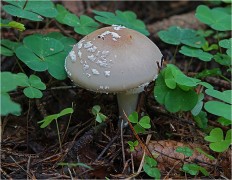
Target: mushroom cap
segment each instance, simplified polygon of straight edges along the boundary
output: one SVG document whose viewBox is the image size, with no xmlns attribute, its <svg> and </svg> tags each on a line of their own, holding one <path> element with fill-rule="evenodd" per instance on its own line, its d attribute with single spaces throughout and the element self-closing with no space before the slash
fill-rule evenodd
<svg viewBox="0 0 232 180">
<path fill-rule="evenodd" d="M 158 47 L 148 38 L 142 34 L 134 30 L 126 28 L 123 26 L 114 25 L 112 26 L 99 29 L 86 36 L 77 43 L 66 58 L 65 63 L 65 68 L 70 79 L 77 85 L 86 89 L 97 92 L 111 93 L 115 93 L 129 91 L 133 92 L 136 88 L 141 92 L 141 87 L 147 85 L 157 77 L 158 73 L 158 68 L 157 63 L 161 64 L 162 55 Z"/>
</svg>

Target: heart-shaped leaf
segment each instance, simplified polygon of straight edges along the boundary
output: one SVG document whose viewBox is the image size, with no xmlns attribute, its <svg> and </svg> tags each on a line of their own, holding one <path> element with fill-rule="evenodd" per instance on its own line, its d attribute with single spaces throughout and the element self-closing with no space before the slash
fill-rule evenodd
<svg viewBox="0 0 232 180">
<path fill-rule="evenodd" d="M 180 146 L 176 148 L 176 152 L 182 153 L 183 154 L 188 157 L 192 156 L 193 154 L 193 150 L 188 147 L 182 146 L 184 147 L 180 147 Z"/>
<path fill-rule="evenodd" d="M 204 138 L 205 140 L 210 142 L 210 148 L 215 151 L 218 152 L 223 152 L 228 149 L 231 143 L 232 143 L 231 140 L 232 142 L 231 135 L 231 131 L 232 131 L 231 129 L 227 131 L 227 133 L 225 139 L 224 138 L 223 132 L 221 128 L 215 128 L 213 129 L 212 129 L 209 135 Z"/>
<path fill-rule="evenodd" d="M 221 100 L 227 103 L 232 104 L 231 101 L 232 94 L 232 90 L 226 90 L 222 92 L 212 89 L 207 89 L 205 90 L 206 94 L 207 94 L 211 96 Z"/>
<path fill-rule="evenodd" d="M 180 53 L 190 57 L 194 57 L 199 59 L 203 61 L 210 61 L 213 57 L 214 56 L 209 53 L 205 52 L 200 49 L 192 48 L 187 46 L 183 46 L 182 45 L 181 50 L 179 50 Z"/>
<path fill-rule="evenodd" d="M 221 9 L 216 8 L 212 9 L 211 9 L 204 5 L 201 5 L 197 7 L 195 16 L 196 16 L 197 19 L 204 23 L 208 25 L 212 28 L 219 31 L 223 31 L 232 30 L 231 27 L 231 15 L 225 11 Z"/>
<path fill-rule="evenodd" d="M 70 38 L 64 37 L 63 35 L 53 34 L 49 33 L 51 34 L 45 35 L 43 35 L 39 34 L 27 36 L 24 40 L 24 44 L 16 49 L 16 56 L 29 67 L 33 70 L 36 71 L 43 71 L 48 70 L 49 73 L 55 78 L 60 80 L 65 79 L 67 75 L 65 70 L 64 67 L 64 63 L 65 59 L 72 47 L 75 43 L 75 40 Z"/>
<path fill-rule="evenodd" d="M 94 17 L 96 20 L 104 24 L 113 25 L 113 24 L 120 25 L 124 26 L 128 28 L 133 29 L 140 32 L 145 35 L 149 35 L 149 33 L 146 29 L 146 27 L 144 23 L 140 20 L 138 20 L 136 15 L 134 12 L 130 11 L 125 11 L 123 12 L 118 10 L 114 13 L 116 14 L 110 12 L 98 11 L 95 10 L 93 11 L 97 16 Z"/>
<path fill-rule="evenodd" d="M 140 119 L 139 124 L 139 126 L 140 124 L 143 128 L 148 129 L 151 127 L 150 122 L 150 118 L 148 116 L 144 116 Z"/>
<path fill-rule="evenodd" d="M 138 113 L 136 112 L 132 112 L 128 117 L 129 121 L 132 123 L 138 123 Z"/>
<path fill-rule="evenodd" d="M 55 8 L 54 9 L 54 4 L 50 1 L 49 0 L 43 1 L 29 1 L 23 0 L 19 1 L 15 0 L 4 0 L 10 4 L 11 5 L 5 5 L 3 6 L 3 10 L 12 15 L 18 17 L 28 19 L 34 21 L 42 21 L 43 19 L 43 17 L 42 16 L 51 18 L 56 16 L 57 14 L 57 12 Z"/>
<path fill-rule="evenodd" d="M 197 32 L 197 31 L 190 29 L 183 29 L 177 26 L 171 26 L 169 29 L 160 31 L 159 30 L 158 35 L 161 39 L 163 41 L 169 44 L 176 45 L 184 44 L 189 46 L 197 48 L 201 48 L 205 43 L 206 41 L 204 38 L 204 37 L 198 35 Z"/>
<path fill-rule="evenodd" d="M 232 120 L 231 114 L 231 110 L 232 106 L 228 104 L 222 102 L 216 101 L 209 101 L 207 102 L 206 102 L 204 106 L 205 110 L 212 114 L 222 117 L 226 118 L 227 119 Z"/>
</svg>

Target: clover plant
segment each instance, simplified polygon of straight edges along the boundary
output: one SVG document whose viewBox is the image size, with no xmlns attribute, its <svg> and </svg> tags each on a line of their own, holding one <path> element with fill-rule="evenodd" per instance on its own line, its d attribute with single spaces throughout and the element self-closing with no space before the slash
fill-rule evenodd
<svg viewBox="0 0 232 180">
<path fill-rule="evenodd" d="M 144 133 L 145 131 L 145 129 L 149 129 L 151 127 L 150 123 L 150 119 L 149 116 L 143 116 L 139 121 L 138 114 L 137 112 L 134 112 L 132 113 L 128 116 L 129 121 L 134 124 L 135 124 L 134 127 L 134 131 L 135 129 L 136 133 Z"/>
<path fill-rule="evenodd" d="M 17 87 L 23 87 L 23 93 L 29 98 L 41 98 L 42 94 L 41 90 L 45 90 L 47 86 L 43 83 L 39 77 L 35 75 L 31 75 L 29 78 L 23 73 L 14 74 L 10 72 L 1 72 L 1 115 L 15 114 L 19 115 L 21 113 L 21 109 L 20 105 L 14 102 L 10 99 L 9 92 L 10 92 L 17 89 Z"/>
<path fill-rule="evenodd" d="M 230 12 L 229 8 L 223 7 L 225 8 L 220 7 L 210 9 L 210 8 L 204 5 L 201 5 L 197 7 L 196 12 L 196 17 L 197 19 L 205 24 L 209 25 L 212 29 L 220 31 L 227 31 L 232 30 L 231 23 L 231 10 Z"/>
<path fill-rule="evenodd" d="M 95 105 L 94 107 L 93 105 L 92 111 L 91 111 L 94 116 L 95 116 L 95 120 L 100 123 L 104 122 L 106 120 L 107 116 L 106 116 L 100 112 L 101 108 L 99 105 Z"/>
<path fill-rule="evenodd" d="M 73 27 L 75 32 L 82 35 L 86 35 L 98 29 L 99 25 L 98 23 L 91 18 L 85 15 L 80 15 L 82 16 L 78 17 L 74 14 L 69 12 L 65 7 L 59 4 L 57 4 L 56 9 L 57 7 L 58 14 L 56 17 L 56 19 L 59 23 L 67 25 Z"/>
<path fill-rule="evenodd" d="M 3 6 L 3 10 L 13 16 L 17 16 L 16 17 L 28 19 L 34 21 L 42 21 L 43 19 L 42 15 L 43 16 L 46 17 L 53 18 L 57 16 L 57 11 L 54 6 L 53 2 L 46 0 L 47 1 L 42 1 L 24 0 L 19 0 L 21 1 L 13 0 L 3 0 L 8 3 L 10 4 L 8 4 Z"/>
<path fill-rule="evenodd" d="M 214 128 L 214 130 L 213 128 L 208 136 L 205 136 L 205 140 L 211 143 L 210 144 L 209 146 L 210 148 L 211 149 L 216 152 L 223 152 L 227 150 L 232 143 L 232 140 L 231 135 L 232 131 L 231 129 L 227 131 L 225 138 L 224 139 L 224 135 L 223 132 L 221 128 Z"/>
<path fill-rule="evenodd" d="M 209 176 L 209 174 L 207 170 L 205 168 L 193 163 L 192 164 L 188 163 L 189 164 L 184 164 L 182 168 L 183 171 L 189 174 L 194 176 L 199 174 L 200 171 L 203 175 L 208 176 Z"/>
<path fill-rule="evenodd" d="M 155 178 L 155 179 L 159 179 L 161 178 L 161 174 L 159 169 L 155 166 L 157 166 L 157 161 L 154 159 L 148 156 L 145 156 L 145 161 L 143 167 L 144 172 L 149 176 Z"/>
<path fill-rule="evenodd" d="M 165 105 L 165 107 L 169 112 L 188 111 L 192 110 L 196 105 L 198 101 L 198 96 L 194 89 L 197 85 L 202 85 L 208 88 L 213 88 L 212 86 L 207 83 L 201 81 L 201 80 L 194 78 L 188 77 L 175 66 L 171 64 L 168 64 L 167 67 L 162 70 L 159 75 L 156 81 L 154 91 L 154 96 L 157 101 L 161 104 Z"/>
<path fill-rule="evenodd" d="M 132 142 L 134 141 L 129 141 L 127 142 L 130 148 L 131 153 L 132 152 L 136 149 L 134 148 L 139 145 L 139 143 L 136 139 L 136 141 Z"/>
<path fill-rule="evenodd" d="M 224 118 L 232 121 L 231 113 L 232 105 L 231 99 L 232 95 L 232 90 L 227 90 L 222 92 L 212 89 L 208 89 L 204 92 L 209 95 L 221 101 L 210 101 L 206 102 L 204 106 L 205 110 L 212 114 L 219 116 L 224 117 Z"/>
<path fill-rule="evenodd" d="M 134 12 L 130 11 L 124 11 L 116 10 L 115 13 L 102 11 L 93 10 L 93 11 L 96 15 L 94 18 L 98 21 L 104 24 L 113 25 L 113 24 L 125 26 L 125 27 L 136 30 L 145 35 L 149 35 L 149 33 L 143 21 L 139 20 Z"/>
<path fill-rule="evenodd" d="M 28 36 L 23 39 L 23 45 L 19 46 L 15 51 L 17 57 L 29 67 L 33 70 L 41 72 L 42 71 L 48 70 L 49 73 L 55 78 L 60 80 L 65 79 L 67 75 L 64 68 L 64 63 L 65 59 L 72 47 L 75 43 L 76 42 L 74 39 L 66 37 L 60 34 L 58 34 L 54 35 L 52 32 L 52 34 L 42 35 L 40 34 L 36 34 Z"/>
<path fill-rule="evenodd" d="M 6 56 L 13 56 L 15 53 L 15 49 L 17 49 L 17 47 L 21 46 L 21 43 L 17 42 L 14 42 L 7 39 L 1 39 L 1 50 L 0 54 Z"/>
<path fill-rule="evenodd" d="M 188 147 L 184 147 L 186 146 L 180 147 L 180 146 L 176 148 L 176 152 L 184 154 L 186 157 L 189 157 L 193 155 L 193 150 Z"/>
</svg>

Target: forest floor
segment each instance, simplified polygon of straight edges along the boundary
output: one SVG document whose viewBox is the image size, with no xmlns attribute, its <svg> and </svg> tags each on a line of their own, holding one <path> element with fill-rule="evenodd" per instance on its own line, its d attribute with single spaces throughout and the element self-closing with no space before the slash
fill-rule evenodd
<svg viewBox="0 0 232 180">
<path fill-rule="evenodd" d="M 40 78 L 49 85 L 43 93 L 43 98 L 35 100 L 29 100 L 19 91 L 12 95 L 15 101 L 21 104 L 23 111 L 21 116 L 10 115 L 2 118 L 1 167 L 1 179 L 68 179 L 77 177 L 83 179 L 121 179 L 133 177 L 132 168 L 136 172 L 140 165 L 143 150 L 139 149 L 131 155 L 127 141 L 137 140 L 129 127 L 122 132 L 118 125 L 118 109 L 116 96 L 112 94 L 102 94 L 94 93 L 79 87 L 74 87 L 70 80 L 59 81 L 54 79 L 50 81 L 42 72 Z M 153 91 L 154 83 L 151 83 L 140 96 L 137 111 L 148 115 L 151 119 L 152 128 L 148 133 L 138 136 L 145 142 L 147 137 L 151 138 L 148 146 L 162 156 L 158 161 L 158 167 L 161 172 L 162 179 L 182 179 L 195 178 L 199 179 L 210 178 L 231 178 L 231 163 L 230 150 L 220 155 L 209 150 L 208 145 L 204 140 L 204 134 L 196 125 L 190 113 L 176 114 L 169 113 L 154 100 Z M 205 27 L 194 18 L 194 11 L 201 1 L 175 1 L 164 2 L 146 1 L 147 2 L 131 1 L 102 1 L 90 2 L 80 1 L 76 2 L 72 1 L 62 2 L 65 7 L 78 16 L 84 14 L 93 16 L 92 10 L 101 10 L 113 12 L 117 10 L 130 10 L 136 13 L 139 19 L 145 22 L 150 33 L 149 37 L 161 50 L 165 57 L 166 65 L 172 57 L 176 47 L 162 43 L 157 35 L 158 31 L 173 25 L 178 25 L 184 28 L 200 29 Z M 203 159 L 187 159 L 188 162 L 199 163 L 209 171 L 211 176 L 206 178 L 202 173 L 194 177 L 179 170 L 186 159 L 175 154 L 175 148 L 178 146 L 200 147 L 216 157 L 216 162 Z M 39 127 L 38 121 L 67 107 L 73 107 L 74 113 L 70 116 L 64 116 L 58 120 L 62 147 L 60 147 L 55 122 L 43 129 Z M 1 71 L 19 72 L 15 59 L 1 58 Z M 100 105 L 102 113 L 108 117 L 105 123 L 97 124 L 91 112 L 93 105 Z M 70 30 L 58 27 L 55 23 L 51 23 L 47 32 L 64 31 L 79 41 L 81 36 Z M 30 34 L 37 32 L 45 33 L 42 25 L 38 26 L 34 23 L 23 33 Z M 80 162 L 93 168 L 89 169 L 84 166 L 74 166 L 70 167 L 57 165 L 61 162 Z M 207 78 L 211 82 L 220 89 L 227 89 L 231 87 L 219 80 Z M 193 67 L 189 68 L 193 74 L 198 70 L 203 68 L 203 64 L 193 63 Z M 183 56 L 177 56 L 176 61 L 180 68 L 186 66 L 182 60 Z M 148 175 L 140 171 L 135 178 L 142 179 L 149 179 Z M 2 37 L 12 39 L 14 35 L 3 30 Z M 214 121 L 213 117 L 208 123 L 228 130 Z M 67 89 L 52 88 L 66 85 Z M 22 64 L 23 68 L 27 70 L 26 66 Z"/>
</svg>

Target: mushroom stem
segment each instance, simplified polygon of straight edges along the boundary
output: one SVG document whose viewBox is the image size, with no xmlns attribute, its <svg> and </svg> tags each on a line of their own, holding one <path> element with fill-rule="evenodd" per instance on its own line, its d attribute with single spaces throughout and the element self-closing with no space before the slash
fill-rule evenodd
<svg viewBox="0 0 232 180">
<path fill-rule="evenodd" d="M 124 126 L 127 126 L 128 122 L 127 124 L 127 117 L 125 116 L 129 116 L 132 112 L 136 111 L 136 108 L 138 100 L 138 95 L 140 94 L 136 93 L 132 94 L 126 93 L 118 93 L 117 96 L 119 112 L 119 116 L 123 119 Z"/>
</svg>

